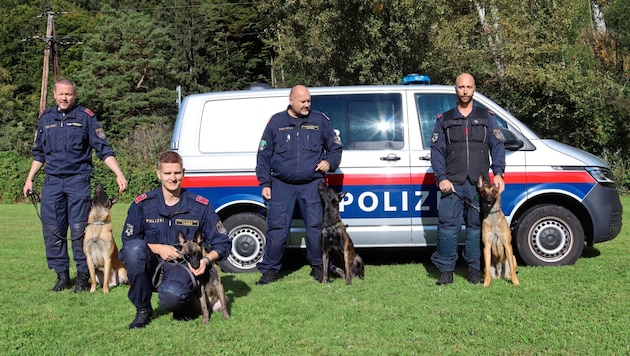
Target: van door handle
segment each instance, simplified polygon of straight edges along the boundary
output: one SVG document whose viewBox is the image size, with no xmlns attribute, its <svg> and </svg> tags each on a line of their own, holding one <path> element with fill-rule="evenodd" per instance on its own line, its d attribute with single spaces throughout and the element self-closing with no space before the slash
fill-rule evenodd
<svg viewBox="0 0 630 356">
<path fill-rule="evenodd" d="M 420 157 L 419 156 L 419 160 L 431 161 L 429 160 L 431 160 L 431 156 L 430 153 L 424 156 Z"/>
<path fill-rule="evenodd" d="M 380 157 L 380 160 L 383 161 L 397 161 L 401 159 L 400 157 L 393 153 L 391 153 L 384 157 Z"/>
</svg>

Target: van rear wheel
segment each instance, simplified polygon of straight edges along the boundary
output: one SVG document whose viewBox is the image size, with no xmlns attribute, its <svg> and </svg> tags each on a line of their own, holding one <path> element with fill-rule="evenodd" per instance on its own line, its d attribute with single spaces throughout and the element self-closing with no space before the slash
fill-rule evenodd
<svg viewBox="0 0 630 356">
<path fill-rule="evenodd" d="M 266 221 L 261 215 L 253 213 L 239 213 L 226 219 L 223 223 L 232 242 L 232 248 L 230 254 L 226 260 L 219 262 L 222 270 L 226 272 L 239 273 L 251 272 L 256 270 L 256 265 L 262 258 L 264 251 L 265 244 Z"/>
<path fill-rule="evenodd" d="M 525 212 L 518 223 L 516 229 L 516 236 L 517 250 L 521 258 L 527 265 L 538 266 L 548 266 L 571 265 L 580 257 L 584 247 L 584 233 L 582 225 L 576 216 L 569 210 L 561 206 L 549 204 L 534 207 Z"/>
</svg>

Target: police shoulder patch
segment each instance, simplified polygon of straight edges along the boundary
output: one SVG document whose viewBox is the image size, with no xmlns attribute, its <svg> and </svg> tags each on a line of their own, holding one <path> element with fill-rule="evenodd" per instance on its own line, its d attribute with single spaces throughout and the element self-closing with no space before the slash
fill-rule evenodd
<svg viewBox="0 0 630 356">
<path fill-rule="evenodd" d="M 135 198 L 135 201 L 134 199 L 135 204 L 137 204 L 146 199 L 148 194 L 144 193 L 140 195 Z"/>
<path fill-rule="evenodd" d="M 501 141 L 505 141 L 504 140 L 502 133 L 500 129 L 494 129 L 493 132 L 497 140 Z"/>
<path fill-rule="evenodd" d="M 439 137 L 439 133 L 435 132 L 434 132 L 432 136 L 431 141 L 432 143 L 436 143 L 438 141 Z"/>
<path fill-rule="evenodd" d="M 197 195 L 196 199 L 195 200 L 200 203 L 204 205 L 208 205 L 209 204 L 209 200 L 203 196 Z"/>
<path fill-rule="evenodd" d="M 216 224 L 217 231 L 222 234 L 227 234 L 227 230 L 226 229 L 220 220 Z"/>
<path fill-rule="evenodd" d="M 96 115 L 88 108 L 84 108 L 84 112 L 88 114 L 90 117 L 94 117 Z"/>
<path fill-rule="evenodd" d="M 96 127 L 95 132 L 98 138 L 103 139 L 105 139 L 105 133 L 103 128 L 97 128 Z"/>
</svg>

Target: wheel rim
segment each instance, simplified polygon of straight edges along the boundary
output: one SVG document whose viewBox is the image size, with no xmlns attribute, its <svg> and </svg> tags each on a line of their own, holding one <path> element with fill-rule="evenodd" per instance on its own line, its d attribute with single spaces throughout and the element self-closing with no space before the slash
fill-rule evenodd
<svg viewBox="0 0 630 356">
<path fill-rule="evenodd" d="M 571 230 L 568 228 L 568 224 L 564 221 L 560 219 L 547 219 L 538 220 L 533 226 L 529 235 L 529 247 L 531 251 L 541 259 L 551 263 L 562 259 L 570 249 L 573 242 Z"/>
<path fill-rule="evenodd" d="M 240 268 L 249 269 L 255 268 L 256 263 L 261 259 L 264 251 L 264 235 L 260 230 L 256 229 L 249 225 L 236 226 L 230 233 L 229 236 L 232 241 L 232 248 L 230 256 L 228 258 L 229 263 Z"/>
</svg>

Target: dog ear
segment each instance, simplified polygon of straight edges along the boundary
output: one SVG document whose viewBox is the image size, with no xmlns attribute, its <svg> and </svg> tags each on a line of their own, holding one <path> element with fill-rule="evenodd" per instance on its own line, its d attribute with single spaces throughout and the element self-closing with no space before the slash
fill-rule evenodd
<svg viewBox="0 0 630 356">
<path fill-rule="evenodd" d="M 480 189 L 481 189 L 484 183 L 484 178 L 482 173 L 480 173 L 478 180 L 477 186 L 479 190 Z"/>
<path fill-rule="evenodd" d="M 184 234 L 180 231 L 178 233 L 178 244 L 182 246 L 186 243 L 186 239 Z"/>
<path fill-rule="evenodd" d="M 193 241 L 199 244 L 201 244 L 202 240 L 201 230 L 197 230 L 195 233 Z"/>
<path fill-rule="evenodd" d="M 114 204 L 118 202 L 118 198 L 114 197 L 116 198 L 112 198 L 108 199 L 110 200 L 110 207 L 114 205 Z"/>
<path fill-rule="evenodd" d="M 340 192 L 339 194 L 338 192 L 339 201 L 342 201 L 345 196 L 348 193 L 346 192 Z"/>
</svg>

